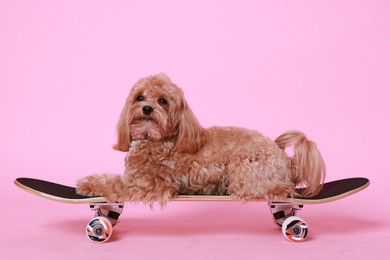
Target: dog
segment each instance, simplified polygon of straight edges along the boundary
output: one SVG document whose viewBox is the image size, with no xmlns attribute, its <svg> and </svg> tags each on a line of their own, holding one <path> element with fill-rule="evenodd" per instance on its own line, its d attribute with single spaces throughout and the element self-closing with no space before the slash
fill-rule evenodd
<svg viewBox="0 0 390 260">
<path fill-rule="evenodd" d="M 125 170 L 123 175 L 105 174 L 90 175 L 79 180 L 76 185 L 77 193 L 86 196 L 103 196 L 110 202 L 143 202 L 152 206 L 154 202 L 158 202 L 162 208 L 172 199 L 180 195 L 229 195 L 234 199 L 244 202 L 251 200 L 281 201 L 289 197 L 309 197 L 318 194 L 325 177 L 325 166 L 324 161 L 315 143 L 311 141 L 300 131 L 288 131 L 281 135 L 274 141 L 258 132 L 237 127 L 217 127 L 203 128 L 191 110 L 184 97 L 183 91 L 164 74 L 156 74 L 139 80 L 133 87 L 126 101 L 117 126 L 118 137 L 114 149 L 127 153 L 125 160 Z M 305 186 L 304 193 L 297 194 L 295 188 Z M 288 156 L 285 149 L 293 147 L 293 155 Z"/>
</svg>

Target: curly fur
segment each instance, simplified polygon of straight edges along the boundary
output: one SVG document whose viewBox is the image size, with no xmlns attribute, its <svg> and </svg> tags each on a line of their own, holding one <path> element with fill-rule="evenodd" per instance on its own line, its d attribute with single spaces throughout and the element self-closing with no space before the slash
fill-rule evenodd
<svg viewBox="0 0 390 260">
<path fill-rule="evenodd" d="M 127 99 L 118 123 L 118 141 L 112 148 L 128 153 L 125 160 L 125 175 L 100 174 L 84 177 L 78 181 L 76 187 L 79 194 L 90 196 L 104 196 L 110 201 L 122 202 L 126 201 L 141 202 L 152 204 L 156 201 L 163 207 L 171 199 L 181 194 L 198 195 L 229 195 L 238 200 L 244 201 L 258 199 L 281 200 L 289 196 L 298 196 L 295 192 L 296 186 L 307 186 L 304 196 L 312 196 L 318 193 L 325 176 L 325 167 L 322 157 L 315 144 L 299 131 L 289 131 L 281 135 L 274 141 L 258 132 L 237 127 L 219 127 L 203 128 L 190 109 L 181 90 L 164 73 L 140 79 L 133 87 Z M 294 146 L 294 154 L 290 159 L 284 150 L 289 146 Z"/>
</svg>

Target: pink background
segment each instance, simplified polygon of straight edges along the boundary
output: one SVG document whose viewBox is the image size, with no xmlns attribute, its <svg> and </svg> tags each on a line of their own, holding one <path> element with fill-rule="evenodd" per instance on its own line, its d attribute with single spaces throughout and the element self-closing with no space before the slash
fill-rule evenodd
<svg viewBox="0 0 390 260">
<path fill-rule="evenodd" d="M 387 254 L 390 236 L 388 194 L 390 168 L 389 164 L 390 58 L 390 1 L 244 1 L 75 1 L 13 0 L 0 2 L 0 130 L 1 214 L 0 259 L 69 259 L 236 259 L 280 259 L 290 257 L 325 259 L 384 259 Z M 185 92 L 188 101 L 202 125 L 236 125 L 258 130 L 273 138 L 289 129 L 300 129 L 317 142 L 327 163 L 328 180 L 359 176 L 371 178 L 371 187 L 355 196 L 329 204 L 308 206 L 299 214 L 310 223 L 310 240 L 300 245 L 288 243 L 274 227 L 266 204 L 253 203 L 173 202 L 163 211 L 150 209 L 142 205 L 127 205 L 111 242 L 98 246 L 89 243 L 84 235 L 84 227 L 92 215 L 87 206 L 62 204 L 35 197 L 15 187 L 12 180 L 21 176 L 41 178 L 73 186 L 78 178 L 91 173 L 106 172 L 122 173 L 124 154 L 110 149 L 115 140 L 115 127 L 120 111 L 132 84 L 141 77 L 165 71 Z"/>
</svg>

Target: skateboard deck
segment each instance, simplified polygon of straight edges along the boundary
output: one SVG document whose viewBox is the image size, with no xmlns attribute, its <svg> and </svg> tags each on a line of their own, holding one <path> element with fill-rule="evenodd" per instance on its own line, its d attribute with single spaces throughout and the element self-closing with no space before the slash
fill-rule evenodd
<svg viewBox="0 0 390 260">
<path fill-rule="evenodd" d="M 75 187 L 68 186 L 43 180 L 28 178 L 17 178 L 14 182 L 19 188 L 44 198 L 65 203 L 93 203 L 106 202 L 105 197 L 87 197 L 77 194 Z M 320 193 L 313 197 L 307 198 L 303 197 L 297 198 L 288 198 L 280 202 L 300 204 L 317 204 L 329 202 L 344 198 L 360 191 L 369 186 L 369 180 L 366 178 L 348 178 L 324 183 Z M 172 199 L 172 201 L 233 201 L 234 199 L 228 195 L 224 196 L 210 195 L 180 195 L 177 197 Z M 298 188 L 296 193 L 301 193 L 305 188 Z M 265 200 L 256 200 L 259 201 L 267 201 Z"/>
<path fill-rule="evenodd" d="M 17 178 L 14 182 L 19 188 L 44 198 L 61 202 L 78 204 L 83 203 L 89 203 L 91 210 L 95 211 L 95 217 L 88 222 L 86 229 L 86 234 L 89 240 L 95 243 L 104 243 L 110 238 L 113 232 L 113 226 L 117 224 L 124 207 L 124 203 L 108 203 L 104 197 L 87 197 L 76 194 L 76 188 L 43 180 L 28 178 Z M 282 201 L 253 200 L 255 201 L 268 202 L 269 207 L 276 225 L 282 229 L 282 233 L 287 240 L 291 242 L 301 242 L 305 240 L 308 234 L 308 227 L 306 222 L 302 219 L 296 216 L 296 211 L 302 209 L 304 204 L 317 204 L 329 202 L 341 199 L 356 193 L 368 187 L 370 182 L 367 178 L 349 178 L 328 182 L 323 185 L 321 190 L 316 196 L 312 197 L 288 198 Z M 235 199 L 230 196 L 196 195 L 180 195 L 172 199 L 172 201 L 234 201 Z M 296 193 L 301 193 L 305 188 L 298 188 Z"/>
</svg>

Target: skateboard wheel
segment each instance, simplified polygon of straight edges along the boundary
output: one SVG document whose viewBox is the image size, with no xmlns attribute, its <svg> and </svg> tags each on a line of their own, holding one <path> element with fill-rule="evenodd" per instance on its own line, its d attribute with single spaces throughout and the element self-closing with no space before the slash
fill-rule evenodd
<svg viewBox="0 0 390 260">
<path fill-rule="evenodd" d="M 305 221 L 302 219 L 296 216 L 291 216 L 284 221 L 282 226 L 282 230 L 283 234 L 288 241 L 293 242 L 300 242 L 304 241 L 308 234 L 308 227 Z"/>
<path fill-rule="evenodd" d="M 108 241 L 112 234 L 113 228 L 111 223 L 107 218 L 103 217 L 94 217 L 88 224 L 86 228 L 86 234 L 89 240 L 94 243 L 103 243 L 107 241 Z"/>
</svg>

